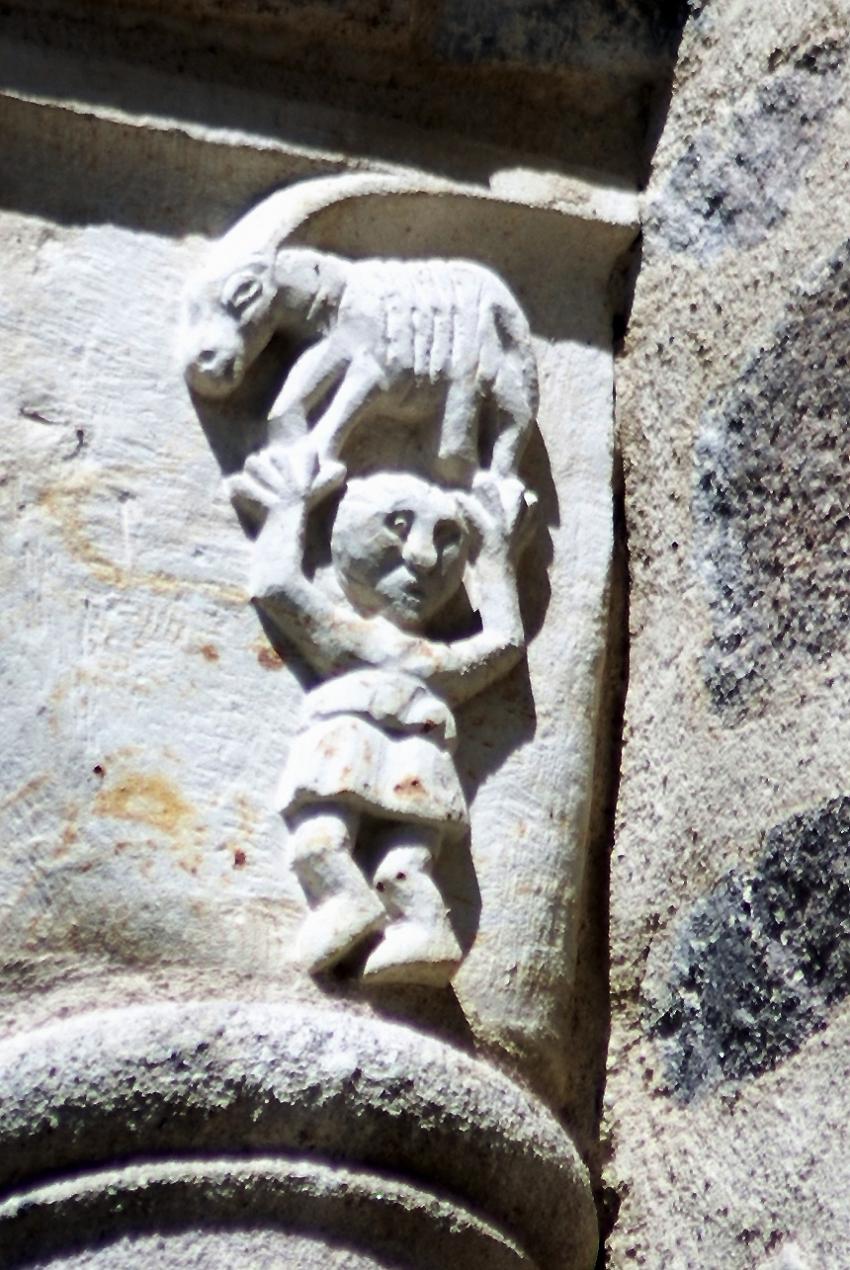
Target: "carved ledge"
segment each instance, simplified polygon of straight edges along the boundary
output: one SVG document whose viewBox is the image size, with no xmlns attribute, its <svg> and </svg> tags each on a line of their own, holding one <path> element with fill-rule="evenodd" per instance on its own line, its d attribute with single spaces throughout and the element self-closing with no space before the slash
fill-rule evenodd
<svg viewBox="0 0 850 1270">
<path fill-rule="evenodd" d="M 98 1012 L 0 1044 L 0 1085 L 5 1109 L 0 1130 L 0 1237 L 8 1266 L 28 1265 L 58 1249 L 69 1256 L 100 1247 L 91 1265 L 115 1265 L 155 1235 L 164 1239 L 165 1265 L 180 1265 L 185 1231 L 201 1241 L 219 1239 L 232 1256 L 249 1227 L 256 1246 L 285 1251 L 287 1241 L 341 1240 L 364 1256 L 363 1265 L 402 1264 L 588 1270 L 596 1257 L 596 1221 L 586 1173 L 567 1136 L 547 1110 L 507 1077 L 453 1048 L 396 1025 L 336 1012 L 283 1006 L 207 1003 Z"/>
</svg>

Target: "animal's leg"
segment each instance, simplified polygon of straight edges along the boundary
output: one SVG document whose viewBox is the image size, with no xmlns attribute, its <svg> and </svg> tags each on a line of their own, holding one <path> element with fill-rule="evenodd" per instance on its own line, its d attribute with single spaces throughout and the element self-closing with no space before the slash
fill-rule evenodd
<svg viewBox="0 0 850 1270">
<path fill-rule="evenodd" d="M 335 464 L 339 459 L 343 446 L 358 420 L 360 413 L 374 395 L 388 386 L 385 373 L 372 356 L 356 354 L 349 362 L 343 378 L 332 400 L 313 429 L 311 435 L 313 444 L 320 459 Z"/>
<path fill-rule="evenodd" d="M 450 381 L 447 393 L 437 455 L 438 474 L 448 482 L 468 486 L 479 465 L 478 438 L 480 401 L 473 378 L 465 378 Z"/>
<path fill-rule="evenodd" d="M 448 982 L 462 959 L 462 951 L 450 923 L 444 900 L 432 876 L 433 863 L 439 851 L 441 836 L 439 830 L 411 824 L 403 824 L 394 828 L 389 838 L 390 848 L 375 873 L 374 884 L 386 907 L 390 920 L 382 940 L 368 958 L 363 975 L 373 982 L 418 983 L 439 986 Z"/>
<path fill-rule="evenodd" d="M 308 412 L 332 387 L 334 380 L 343 377 L 348 365 L 349 355 L 340 342 L 330 335 L 304 352 L 292 368 L 271 410 L 269 420 L 269 444 L 308 432 Z"/>
<path fill-rule="evenodd" d="M 311 910 L 303 922 L 298 941 L 298 959 L 312 973 L 318 973 L 339 961 L 366 936 L 380 929 L 386 919 L 384 906 L 368 884 L 352 858 L 359 821 L 357 815 L 341 804 L 325 803 L 317 807 L 302 810 L 289 818 L 292 850 L 292 865 Z"/>
<path fill-rule="evenodd" d="M 492 390 L 492 396 L 496 414 L 496 435 L 493 448 L 491 466 L 496 475 L 503 478 L 516 476 L 518 466 L 536 414 L 536 386 L 528 383 L 522 368 L 514 357 L 507 354 L 494 379 Z"/>
</svg>

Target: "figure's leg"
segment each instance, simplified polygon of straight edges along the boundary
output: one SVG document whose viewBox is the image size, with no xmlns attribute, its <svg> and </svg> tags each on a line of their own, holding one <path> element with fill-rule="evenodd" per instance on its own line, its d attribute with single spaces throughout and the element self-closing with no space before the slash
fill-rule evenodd
<svg viewBox="0 0 850 1270">
<path fill-rule="evenodd" d="M 340 960 L 364 938 L 385 925 L 386 912 L 378 897 L 370 887 L 352 858 L 359 818 L 341 804 L 326 803 L 320 806 L 300 811 L 289 817 L 292 853 L 292 866 L 311 910 L 303 922 L 298 941 L 298 959 L 312 973 L 318 973 Z"/>
<path fill-rule="evenodd" d="M 384 903 L 390 920 L 383 938 L 365 963 L 364 976 L 373 982 L 413 983 L 440 986 L 447 984 L 462 960 L 462 951 L 450 923 L 444 900 L 432 876 L 433 864 L 440 847 L 440 831 L 419 826 L 403 824 L 395 827 L 388 837 L 390 848 L 375 873 L 374 886 Z"/>
</svg>

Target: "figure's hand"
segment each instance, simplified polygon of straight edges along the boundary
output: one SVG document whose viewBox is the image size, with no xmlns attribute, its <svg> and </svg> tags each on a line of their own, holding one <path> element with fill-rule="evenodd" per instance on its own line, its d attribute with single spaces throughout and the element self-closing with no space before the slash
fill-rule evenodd
<svg viewBox="0 0 850 1270">
<path fill-rule="evenodd" d="M 276 443 L 249 456 L 241 473 L 228 479 L 226 483 L 230 498 L 236 506 L 256 516 L 258 510 L 261 519 L 273 508 L 302 506 L 308 509 L 320 502 L 342 484 L 347 474 L 344 464 L 326 462 L 320 465 L 316 451 L 308 437 L 288 445 Z"/>
<path fill-rule="evenodd" d="M 516 478 L 498 478 L 489 471 L 481 471 L 474 477 L 471 494 L 464 499 L 464 505 L 471 520 L 481 536 L 483 551 L 502 555 L 515 562 L 528 544 L 536 528 L 538 519 L 538 497 Z"/>
<path fill-rule="evenodd" d="M 314 455 L 313 471 L 303 461 L 306 456 L 297 456 L 303 460 L 294 464 L 286 446 L 274 445 L 249 455 L 241 473 L 229 478 L 226 483 L 231 499 L 235 502 L 259 505 L 267 511 L 282 503 L 289 504 L 301 502 L 310 488 L 317 464 Z"/>
</svg>

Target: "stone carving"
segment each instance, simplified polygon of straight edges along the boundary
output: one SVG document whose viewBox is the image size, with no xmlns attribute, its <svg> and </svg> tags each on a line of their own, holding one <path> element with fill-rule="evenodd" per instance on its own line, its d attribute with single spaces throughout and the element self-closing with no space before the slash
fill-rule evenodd
<svg viewBox="0 0 850 1270">
<path fill-rule="evenodd" d="M 184 346 L 187 381 L 197 393 L 215 399 L 234 393 L 275 334 L 310 343 L 295 356 L 267 420 L 266 441 L 228 481 L 230 496 L 258 525 L 251 571 L 251 596 L 263 615 L 304 657 L 321 681 L 306 694 L 300 726 L 276 795 L 290 834 L 293 867 L 309 907 L 299 938 L 299 960 L 314 974 L 335 965 L 368 940 L 362 975 L 370 981 L 446 983 L 463 956 L 433 870 L 443 851 L 456 849 L 470 828 L 467 803 L 453 757 L 457 736 L 453 710 L 507 673 L 524 655 L 515 567 L 534 526 L 536 500 L 517 476 L 518 462 L 536 414 L 537 374 L 527 320 L 501 279 L 481 266 L 464 260 L 350 260 L 270 236 L 253 244 L 241 224 L 226 237 L 188 299 Z"/>
<path fill-rule="evenodd" d="M 188 383 L 202 396 L 229 396 L 276 333 L 312 341 L 288 375 L 268 421 L 270 443 L 310 430 L 310 444 L 332 475 L 351 430 L 378 404 L 384 414 L 412 413 L 422 421 L 439 416 L 434 469 L 443 480 L 468 483 L 479 464 L 479 433 L 486 406 L 491 417 L 492 470 L 503 477 L 513 474 L 537 409 L 537 371 L 527 321 L 510 292 L 494 273 L 470 261 L 386 260 L 351 261 L 324 252 L 274 243 L 263 253 L 252 252 L 244 259 L 216 261 L 197 287 L 190 304 L 186 359 Z"/>
</svg>

